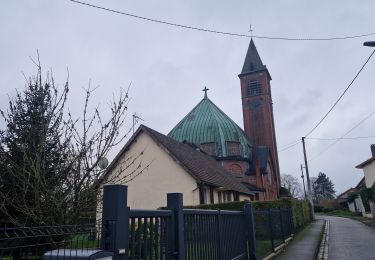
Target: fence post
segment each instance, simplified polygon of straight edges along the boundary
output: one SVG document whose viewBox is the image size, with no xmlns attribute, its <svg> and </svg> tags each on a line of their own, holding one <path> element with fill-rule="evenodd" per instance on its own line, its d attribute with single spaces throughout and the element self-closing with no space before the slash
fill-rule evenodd
<svg viewBox="0 0 375 260">
<path fill-rule="evenodd" d="M 244 206 L 244 211 L 245 221 L 247 224 L 247 231 L 248 241 L 249 255 L 249 259 L 252 260 L 256 260 L 256 244 L 255 229 L 254 220 L 253 209 L 251 203 L 246 203 Z"/>
<path fill-rule="evenodd" d="M 294 234 L 294 218 L 291 206 L 288 211 L 289 212 L 290 220 L 291 234 Z"/>
<path fill-rule="evenodd" d="M 283 222 L 282 211 L 282 210 L 279 206 L 279 214 L 280 222 L 281 234 L 283 242 L 285 243 L 285 235 Z"/>
<path fill-rule="evenodd" d="M 183 194 L 181 193 L 168 193 L 167 196 L 167 209 L 172 210 L 173 210 L 174 214 L 174 237 L 173 242 L 174 240 L 174 245 L 172 246 L 173 252 L 174 257 L 173 258 L 177 260 L 183 260 L 185 256 L 184 232 L 184 226 L 183 203 Z"/>
<path fill-rule="evenodd" d="M 275 252 L 274 240 L 273 233 L 272 221 L 271 210 L 272 209 L 268 208 L 268 217 L 269 227 L 271 242 L 272 251 Z"/>
<path fill-rule="evenodd" d="M 218 260 L 224 260 L 223 249 L 223 245 L 222 222 L 222 217 L 221 210 L 218 210 L 217 219 L 217 225 L 218 243 Z"/>
<path fill-rule="evenodd" d="M 128 187 L 124 185 L 104 185 L 103 203 L 102 222 L 102 233 L 101 248 L 104 250 L 109 250 L 114 252 L 114 260 L 128 260 L 128 251 L 127 253 L 128 245 L 129 221 L 129 209 L 127 206 L 127 195 Z"/>
</svg>

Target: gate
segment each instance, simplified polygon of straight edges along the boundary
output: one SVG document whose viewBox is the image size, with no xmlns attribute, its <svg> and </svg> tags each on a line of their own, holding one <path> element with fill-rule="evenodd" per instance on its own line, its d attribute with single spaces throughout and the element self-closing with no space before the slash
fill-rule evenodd
<svg viewBox="0 0 375 260">
<path fill-rule="evenodd" d="M 184 218 L 185 232 L 184 236 L 185 244 L 185 259 L 188 260 L 200 259 L 204 260 L 219 259 L 247 259 L 247 245 L 246 224 L 243 212 L 231 211 L 209 210 L 184 210 Z"/>
<path fill-rule="evenodd" d="M 251 204 L 246 204 L 243 211 L 211 210 L 205 210 L 183 209 L 183 199 L 181 193 L 171 193 L 167 195 L 167 210 L 135 210 L 127 207 L 127 187 L 119 185 L 108 185 L 104 187 L 102 224 L 106 232 L 102 232 L 102 249 L 115 251 L 114 260 L 140 259 L 147 260 L 159 259 L 168 260 L 174 259 L 179 260 L 228 260 L 255 259 L 255 235 L 252 209 Z"/>
</svg>

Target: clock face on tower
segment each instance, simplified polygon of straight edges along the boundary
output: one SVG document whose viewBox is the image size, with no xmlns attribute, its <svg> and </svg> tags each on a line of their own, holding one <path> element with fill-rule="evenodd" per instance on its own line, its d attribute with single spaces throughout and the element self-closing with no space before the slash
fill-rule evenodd
<svg viewBox="0 0 375 260">
<path fill-rule="evenodd" d="M 255 109 L 260 108 L 263 104 L 263 100 L 259 99 L 254 99 L 256 100 L 250 100 L 248 101 L 248 105 L 250 109 Z"/>
</svg>

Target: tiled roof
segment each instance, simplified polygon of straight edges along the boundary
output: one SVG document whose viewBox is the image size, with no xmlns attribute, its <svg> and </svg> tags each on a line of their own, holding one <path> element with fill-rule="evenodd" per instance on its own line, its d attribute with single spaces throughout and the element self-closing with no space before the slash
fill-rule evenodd
<svg viewBox="0 0 375 260">
<path fill-rule="evenodd" d="M 141 129 L 148 133 L 157 143 L 161 144 L 174 159 L 196 180 L 205 184 L 240 192 L 240 193 L 251 194 L 250 187 L 245 186 L 238 180 L 224 169 L 215 159 L 208 155 L 194 149 L 188 144 L 184 143 L 180 143 L 154 130 L 143 125 L 141 125 Z M 252 191 L 258 191 L 258 187 L 257 189 Z"/>
<path fill-rule="evenodd" d="M 224 158 L 228 157 L 227 146 L 228 142 L 233 142 L 240 143 L 242 149 L 240 157 L 246 158 L 248 159 L 250 154 L 249 150 L 253 145 L 243 130 L 208 98 L 204 97 L 170 132 L 168 136 L 179 142 L 187 141 L 196 145 L 199 147 L 203 144 L 210 143 L 214 143 L 216 153 L 212 155 L 219 158 Z"/>
<path fill-rule="evenodd" d="M 356 166 L 356 168 L 361 169 L 368 164 L 372 163 L 375 159 L 375 156 L 372 157 Z"/>
</svg>

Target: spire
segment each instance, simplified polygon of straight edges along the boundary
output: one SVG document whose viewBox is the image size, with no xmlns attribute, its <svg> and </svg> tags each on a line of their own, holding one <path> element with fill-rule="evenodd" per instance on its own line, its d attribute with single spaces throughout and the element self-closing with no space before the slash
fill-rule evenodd
<svg viewBox="0 0 375 260">
<path fill-rule="evenodd" d="M 246 56 L 244 64 L 242 70 L 241 74 L 249 73 L 249 72 L 261 70 L 266 68 L 263 64 L 259 55 L 257 51 L 256 47 L 252 38 L 251 39 Z"/>
</svg>

